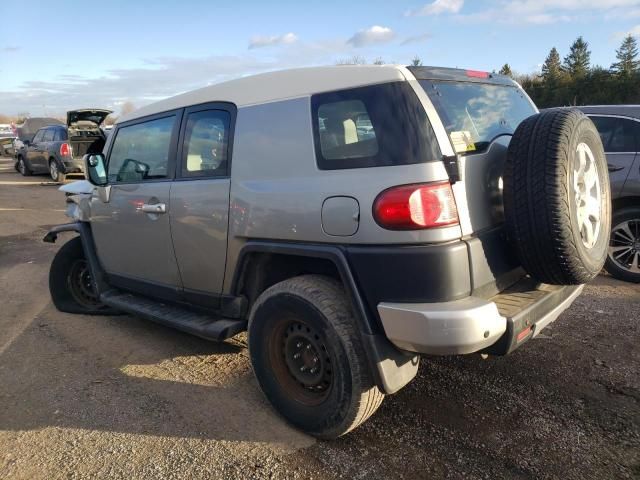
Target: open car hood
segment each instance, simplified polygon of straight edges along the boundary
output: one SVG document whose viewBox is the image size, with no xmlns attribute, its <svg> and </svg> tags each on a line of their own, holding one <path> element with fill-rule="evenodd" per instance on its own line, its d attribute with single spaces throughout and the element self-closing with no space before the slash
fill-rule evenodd
<svg viewBox="0 0 640 480">
<path fill-rule="evenodd" d="M 72 126 L 79 122 L 86 121 L 91 122 L 99 126 L 104 120 L 112 111 L 108 110 L 100 109 L 81 109 L 77 110 L 67 111 L 67 126 Z"/>
</svg>

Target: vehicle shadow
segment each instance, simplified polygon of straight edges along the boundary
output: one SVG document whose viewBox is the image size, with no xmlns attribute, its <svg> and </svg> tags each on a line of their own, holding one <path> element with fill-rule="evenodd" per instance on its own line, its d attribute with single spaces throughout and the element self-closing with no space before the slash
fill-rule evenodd
<svg viewBox="0 0 640 480">
<path fill-rule="evenodd" d="M 127 316 L 97 317 L 62 314 L 49 305 L 0 357 L 0 430 L 32 430 L 52 426 L 162 436 L 273 443 L 286 448 L 301 448 L 311 444 L 313 440 L 288 426 L 277 416 L 261 393 L 254 379 L 242 340 L 222 343 L 212 343 L 164 327 Z"/>
</svg>

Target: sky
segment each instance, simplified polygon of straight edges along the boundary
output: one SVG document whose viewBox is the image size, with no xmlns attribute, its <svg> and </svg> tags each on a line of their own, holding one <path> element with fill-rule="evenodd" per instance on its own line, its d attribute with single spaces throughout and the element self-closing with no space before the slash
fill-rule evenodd
<svg viewBox="0 0 640 480">
<path fill-rule="evenodd" d="M 388 63 L 408 64 L 417 55 L 425 65 L 467 68 L 491 71 L 507 63 L 518 73 L 536 73 L 551 48 L 555 46 L 564 58 L 572 42 L 581 34 L 589 42 L 593 64 L 609 67 L 615 59 L 615 51 L 626 34 L 640 35 L 640 0 L 340 0 L 304 1 L 106 0 L 95 2 L 65 0 L 16 2 L 0 0 L 0 16 L 5 20 L 0 28 L 0 113 L 11 115 L 28 112 L 31 116 L 62 115 L 69 109 L 88 107 L 110 108 L 117 114 L 127 101 L 138 107 L 173 95 L 221 81 L 271 70 L 305 66 L 332 65 L 357 55 L 371 62 L 379 58 Z"/>
</svg>

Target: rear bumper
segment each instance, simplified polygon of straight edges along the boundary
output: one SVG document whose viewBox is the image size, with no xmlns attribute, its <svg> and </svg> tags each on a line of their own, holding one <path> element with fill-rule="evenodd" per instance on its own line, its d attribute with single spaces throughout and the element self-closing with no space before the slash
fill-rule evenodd
<svg viewBox="0 0 640 480">
<path fill-rule="evenodd" d="M 400 349 L 419 353 L 439 355 L 466 354 L 476 352 L 483 352 L 498 355 L 508 354 L 536 335 L 570 306 L 574 299 L 581 293 L 583 286 L 561 286 L 535 285 L 527 278 L 505 291 L 489 299 L 484 299 L 472 296 L 459 300 L 436 303 L 380 303 L 377 308 L 385 333 L 391 342 Z"/>
<path fill-rule="evenodd" d="M 71 159 L 65 158 L 62 162 L 64 169 L 64 173 L 83 173 L 84 165 L 82 159 Z"/>
</svg>

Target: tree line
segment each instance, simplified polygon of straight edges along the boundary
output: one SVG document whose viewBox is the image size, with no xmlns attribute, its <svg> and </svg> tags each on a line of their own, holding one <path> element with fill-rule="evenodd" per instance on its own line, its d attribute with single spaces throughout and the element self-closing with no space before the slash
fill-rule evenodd
<svg viewBox="0 0 640 480">
<path fill-rule="evenodd" d="M 507 63 L 497 72 L 510 76 L 518 81 L 539 108 L 596 104 L 640 104 L 640 60 L 637 40 L 629 34 L 623 40 L 616 52 L 616 60 L 609 68 L 591 65 L 591 52 L 588 44 L 581 35 L 573 42 L 567 55 L 562 60 L 559 51 L 554 47 L 550 50 L 539 74 L 516 75 Z"/>
</svg>

